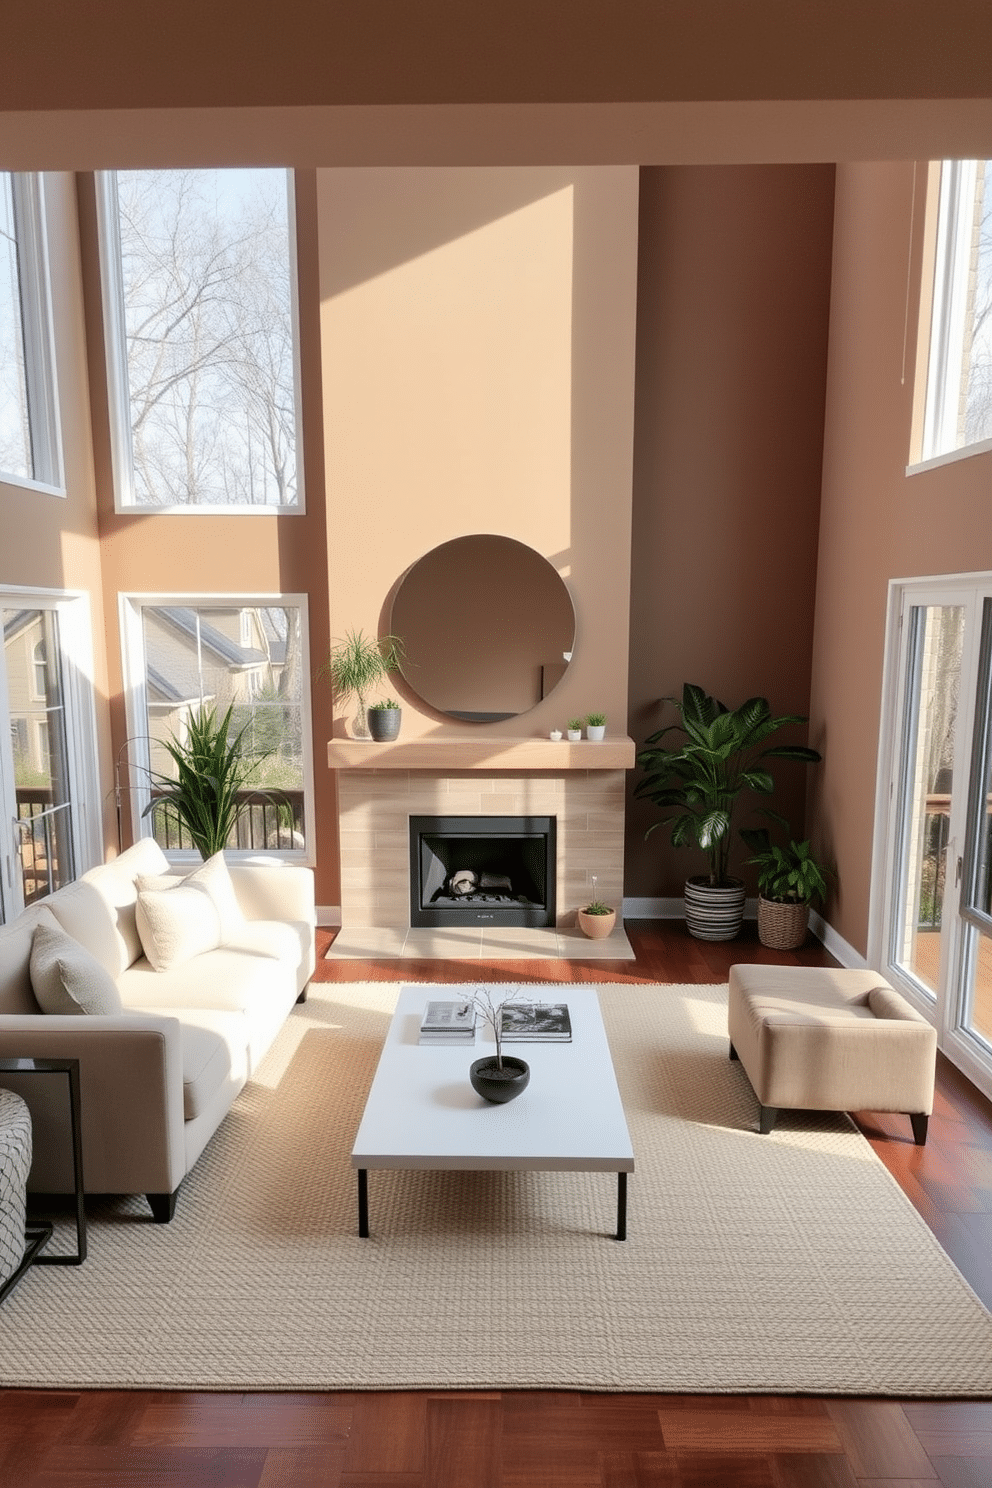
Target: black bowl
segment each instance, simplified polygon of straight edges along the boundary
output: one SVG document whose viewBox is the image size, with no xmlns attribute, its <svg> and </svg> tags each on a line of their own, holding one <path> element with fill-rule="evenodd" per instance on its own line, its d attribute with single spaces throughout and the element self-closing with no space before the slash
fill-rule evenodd
<svg viewBox="0 0 992 1488">
<path fill-rule="evenodd" d="M 473 1062 L 470 1068 L 470 1081 L 476 1092 L 485 1099 L 493 1103 L 506 1103 L 520 1094 L 529 1083 L 530 1069 L 526 1061 L 512 1056 L 503 1056 L 503 1070 L 498 1069 L 495 1055 L 490 1055 Z"/>
</svg>

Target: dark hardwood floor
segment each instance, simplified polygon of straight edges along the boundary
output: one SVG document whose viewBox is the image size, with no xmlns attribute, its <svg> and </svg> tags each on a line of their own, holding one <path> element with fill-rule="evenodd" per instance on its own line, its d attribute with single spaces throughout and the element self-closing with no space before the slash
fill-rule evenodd
<svg viewBox="0 0 992 1488">
<path fill-rule="evenodd" d="M 275 1488 L 938 1488 L 992 1488 L 992 1403 L 833 1399 L 781 1396 L 644 1396 L 545 1392 L 318 1394 L 235 1394 L 0 1390 L 0 1488 Z M 936 1105 L 926 1148 L 915 1148 L 906 1119 L 861 1112 L 856 1119 L 874 1148 L 985 1303 L 992 1307 L 992 1106 L 941 1058 Z M 637 962 L 320 961 L 318 981 L 401 980 L 626 981 L 719 982 L 735 960 L 828 965 L 833 959 L 813 940 L 797 954 L 762 949 L 751 925 L 740 940 L 720 946 L 693 942 L 677 922 L 628 922 Z M 332 935 L 321 931 L 321 949 Z"/>
</svg>

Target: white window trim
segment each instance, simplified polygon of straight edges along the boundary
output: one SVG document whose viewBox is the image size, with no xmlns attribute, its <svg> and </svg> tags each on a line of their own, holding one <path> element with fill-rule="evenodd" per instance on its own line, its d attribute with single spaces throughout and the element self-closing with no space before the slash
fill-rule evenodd
<svg viewBox="0 0 992 1488">
<path fill-rule="evenodd" d="M 300 609 L 301 676 L 310 678 L 308 598 L 307 594 L 154 593 L 119 593 L 119 609 L 124 697 L 128 739 L 118 758 L 130 762 L 131 769 L 122 769 L 122 779 L 127 786 L 133 839 L 152 836 L 149 818 L 142 815 L 150 800 L 148 777 L 150 763 L 146 725 L 148 710 L 142 612 L 145 607 L 187 606 L 194 609 L 285 606 Z M 306 846 L 304 850 L 228 850 L 231 861 L 248 860 L 262 856 L 268 861 L 315 865 L 315 821 L 312 724 L 310 688 L 303 683 L 301 699 L 301 725 L 303 749 L 303 787 Z M 196 852 L 169 852 L 167 858 L 178 865 L 200 861 Z"/>
<path fill-rule="evenodd" d="M 958 437 L 963 363 L 972 251 L 978 160 L 944 160 L 941 165 L 932 304 L 923 427 L 919 461 L 911 463 L 910 472 L 931 467 L 932 463 L 979 452 L 976 444 L 961 444 Z"/>
<path fill-rule="evenodd" d="M 72 805 L 73 841 L 77 877 L 104 860 L 100 780 L 98 767 L 92 622 L 89 597 L 85 591 L 62 591 L 0 584 L 0 608 L 53 609 L 58 613 L 60 648 L 63 659 L 63 697 L 66 721 L 68 783 Z M 4 770 L 10 772 L 11 789 L 14 775 L 12 756 L 4 758 Z M 0 743 L 5 752 L 11 749 L 8 729 Z M 0 655 L 0 668 L 5 668 L 4 658 Z"/>
<path fill-rule="evenodd" d="M 152 505 L 136 501 L 131 431 L 117 181 L 115 171 L 96 172 L 99 249 L 115 510 L 119 514 L 199 516 L 234 515 L 241 517 L 301 516 L 306 514 L 304 473 L 298 281 L 294 171 L 287 170 L 287 198 L 288 252 L 293 343 L 297 500 L 293 506 L 212 503 Z"/>
<path fill-rule="evenodd" d="M 44 177 L 38 173 L 15 172 L 11 174 L 16 230 L 32 465 L 32 477 L 1 471 L 0 480 L 5 484 L 62 497 L 65 493 L 49 262 Z"/>
</svg>

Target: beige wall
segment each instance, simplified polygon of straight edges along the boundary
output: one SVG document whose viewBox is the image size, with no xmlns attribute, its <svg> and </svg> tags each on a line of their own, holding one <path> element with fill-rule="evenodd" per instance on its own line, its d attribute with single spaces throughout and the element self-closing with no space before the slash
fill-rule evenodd
<svg viewBox="0 0 992 1488">
<path fill-rule="evenodd" d="M 441 542 L 473 532 L 491 532 L 526 542 L 550 561 L 567 582 L 576 611 L 575 659 L 560 687 L 521 721 L 461 726 L 433 712 L 400 682 L 394 690 L 404 703 L 404 735 L 485 731 L 491 737 L 544 733 L 570 716 L 602 709 L 621 733 L 625 728 L 637 208 L 636 169 L 337 170 L 318 173 L 331 625 L 334 637 L 361 627 L 369 636 L 388 630 L 391 594 L 410 564 Z"/>
<path fill-rule="evenodd" d="M 85 591 L 89 595 L 92 623 L 96 712 L 101 757 L 109 756 L 108 682 L 104 640 L 105 620 L 100 580 L 100 550 L 95 504 L 82 282 L 79 258 L 75 177 L 61 172 L 46 178 L 46 210 L 49 227 L 51 287 L 65 488 L 63 497 L 0 481 L 0 583 L 44 589 Z M 104 836 L 109 845 L 113 835 L 113 802 L 103 800 Z"/>
<path fill-rule="evenodd" d="M 658 701 L 694 681 L 733 708 L 754 694 L 766 695 L 775 713 L 808 713 L 817 543 L 834 168 L 815 167 L 671 168 L 642 171 L 632 572 L 629 733 L 639 742 L 670 717 Z M 660 815 L 646 803 L 630 802 L 628 811 L 626 894 L 639 897 L 678 896 L 685 876 L 702 868 L 702 854 L 672 849 L 662 826 L 645 843 L 644 832 Z M 803 834 L 805 781 L 802 767 L 783 762 L 774 767 L 780 789 L 771 803 Z"/>
<path fill-rule="evenodd" d="M 127 735 L 123 699 L 118 612 L 119 593 L 205 594 L 209 595 L 299 593 L 308 595 L 310 651 L 314 671 L 327 652 L 327 581 L 318 320 L 315 181 L 312 173 L 300 172 L 297 178 L 297 226 L 304 437 L 303 460 L 308 506 L 304 515 L 163 515 L 115 512 L 111 473 L 93 179 L 81 178 L 80 200 L 93 409 L 96 500 L 102 556 L 102 593 L 107 622 L 107 661 L 113 737 L 107 759 L 115 758 Z M 315 748 L 315 817 L 310 841 L 316 854 L 318 903 L 337 903 L 338 885 L 334 796 L 319 744 Z M 331 721 L 326 689 L 313 688 L 314 737 L 320 742 L 329 734 Z"/>
<path fill-rule="evenodd" d="M 861 954 L 866 951 L 886 598 L 889 579 L 992 569 L 992 524 L 989 513 L 992 455 L 984 453 L 907 477 L 913 407 L 925 172 L 910 165 L 862 164 L 838 169 L 823 486 L 812 692 L 812 741 L 822 747 L 826 760 L 810 805 L 824 849 L 838 862 L 838 881 L 828 918 Z"/>
</svg>

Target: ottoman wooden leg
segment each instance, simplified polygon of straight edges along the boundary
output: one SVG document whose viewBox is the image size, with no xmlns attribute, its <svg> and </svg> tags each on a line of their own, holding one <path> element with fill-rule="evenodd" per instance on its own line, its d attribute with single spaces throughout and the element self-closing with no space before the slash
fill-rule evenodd
<svg viewBox="0 0 992 1488">
<path fill-rule="evenodd" d="M 761 1105 L 760 1110 L 759 1129 L 761 1134 L 769 1134 L 773 1129 L 779 1113 L 779 1108 Z"/>
<path fill-rule="evenodd" d="M 929 1116 L 925 1113 L 910 1113 L 910 1117 L 914 1138 L 916 1145 L 922 1146 L 926 1144 Z"/>
</svg>

